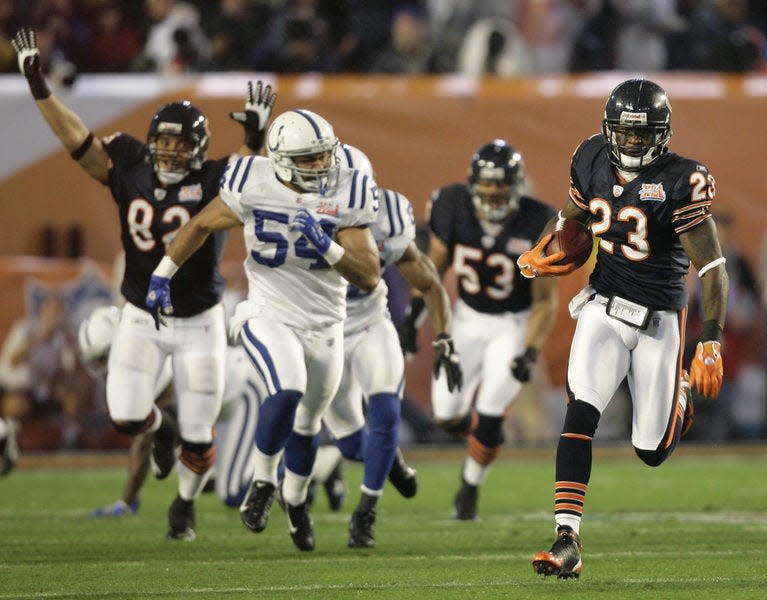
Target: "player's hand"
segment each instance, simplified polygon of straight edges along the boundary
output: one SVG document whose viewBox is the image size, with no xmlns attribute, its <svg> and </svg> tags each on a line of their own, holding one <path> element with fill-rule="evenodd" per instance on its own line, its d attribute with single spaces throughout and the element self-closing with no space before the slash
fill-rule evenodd
<svg viewBox="0 0 767 600">
<path fill-rule="evenodd" d="M 463 376 L 460 364 L 458 352 L 455 350 L 453 341 L 450 335 L 446 333 L 440 333 L 433 345 L 435 351 L 434 366 L 434 374 L 435 378 L 439 378 L 440 372 L 443 368 L 447 379 L 447 385 L 450 392 L 461 389 L 463 381 Z"/>
<path fill-rule="evenodd" d="M 511 372 L 516 379 L 522 383 L 525 383 L 529 381 L 531 377 L 532 369 L 537 359 L 538 354 L 538 350 L 532 347 L 528 347 L 524 352 L 513 360 L 511 366 Z"/>
<path fill-rule="evenodd" d="M 300 231 L 316 248 L 321 254 L 325 254 L 330 246 L 332 241 L 330 237 L 322 228 L 319 222 L 304 208 L 299 208 L 290 224 L 289 229 L 292 231 Z"/>
<path fill-rule="evenodd" d="M 36 35 L 35 31 L 29 28 L 21 28 L 10 42 L 17 54 L 17 59 L 20 72 L 28 78 L 37 74 L 41 71 L 39 50 L 37 44 Z"/>
<path fill-rule="evenodd" d="M 264 132 L 277 98 L 277 94 L 272 91 L 271 85 L 264 86 L 261 80 L 256 82 L 255 93 L 252 80 L 248 82 L 248 91 L 244 111 L 230 112 L 230 118 L 241 124 L 245 131 L 245 144 L 255 152 L 259 151 L 263 144 Z"/>
<path fill-rule="evenodd" d="M 162 315 L 173 315 L 173 309 L 170 288 L 170 278 L 152 274 L 149 285 L 149 290 L 145 300 L 145 304 L 154 318 L 156 328 L 159 330 L 161 325 L 166 325 Z"/>
<path fill-rule="evenodd" d="M 399 340 L 402 351 L 406 358 L 411 358 L 418 350 L 417 340 L 418 330 L 416 326 L 416 316 L 415 318 L 411 312 L 403 320 L 398 329 Z"/>
<path fill-rule="evenodd" d="M 565 258 L 565 253 L 561 251 L 546 257 L 544 250 L 553 237 L 553 234 L 548 234 L 542 238 L 532 249 L 525 252 L 517 259 L 517 264 L 522 275 L 527 278 L 532 278 L 540 276 L 555 276 L 564 275 L 570 273 L 576 269 L 575 263 L 560 265 L 553 264 Z"/>
<path fill-rule="evenodd" d="M 690 385 L 700 393 L 710 398 L 716 398 L 720 391 L 723 379 L 723 362 L 721 354 L 721 344 L 717 341 L 700 341 L 697 345 L 690 369 Z"/>
</svg>

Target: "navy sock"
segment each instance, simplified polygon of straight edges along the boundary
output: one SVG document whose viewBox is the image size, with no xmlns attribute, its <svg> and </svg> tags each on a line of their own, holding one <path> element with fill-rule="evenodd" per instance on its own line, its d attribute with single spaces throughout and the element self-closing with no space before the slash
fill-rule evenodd
<svg viewBox="0 0 767 600">
<path fill-rule="evenodd" d="M 371 490 L 378 490 L 382 489 L 392 465 L 398 444 L 401 400 L 394 394 L 376 394 L 369 398 L 368 412 L 369 438 L 364 450 L 364 486 Z"/>
<path fill-rule="evenodd" d="M 258 421 L 256 427 L 255 439 L 257 448 L 263 453 L 269 455 L 274 455 L 284 448 L 292 429 L 296 410 L 302 396 L 300 392 L 292 390 L 283 390 L 265 399 L 259 411 Z"/>
</svg>

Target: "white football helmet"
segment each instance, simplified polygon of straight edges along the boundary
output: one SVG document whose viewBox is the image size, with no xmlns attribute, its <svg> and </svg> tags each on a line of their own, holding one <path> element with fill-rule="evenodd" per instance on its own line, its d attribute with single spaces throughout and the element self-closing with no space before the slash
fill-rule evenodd
<svg viewBox="0 0 767 600">
<path fill-rule="evenodd" d="M 338 140 L 329 122 L 319 115 L 303 108 L 283 113 L 275 118 L 267 133 L 267 152 L 274 165 L 278 178 L 284 182 L 294 184 L 304 191 L 324 194 L 336 185 L 339 166 L 339 162 L 335 150 L 338 145 Z M 295 164 L 294 157 L 328 154 L 323 168 L 301 168 Z"/>
<path fill-rule="evenodd" d="M 335 153 L 341 166 L 346 168 L 355 169 L 374 179 L 374 174 L 372 164 L 364 152 L 357 148 L 348 144 L 340 143 L 336 148 Z"/>
<path fill-rule="evenodd" d="M 106 373 L 108 356 L 114 334 L 120 318 L 120 311 L 115 305 L 96 308 L 80 325 L 78 333 L 78 345 L 83 362 L 91 374 L 98 377 L 103 377 Z"/>
</svg>

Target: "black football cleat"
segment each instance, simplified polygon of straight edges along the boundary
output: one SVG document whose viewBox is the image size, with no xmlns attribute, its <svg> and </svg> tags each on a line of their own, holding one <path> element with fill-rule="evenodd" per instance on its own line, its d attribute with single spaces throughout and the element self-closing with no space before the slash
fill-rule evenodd
<svg viewBox="0 0 767 600">
<path fill-rule="evenodd" d="M 286 511 L 288 518 L 289 533 L 294 544 L 300 551 L 312 551 L 315 547 L 315 543 L 313 527 L 313 523 L 307 509 L 306 502 L 296 506 L 286 503 Z"/>
<path fill-rule="evenodd" d="M 375 537 L 375 527 L 376 513 L 375 509 L 361 510 L 358 508 L 353 512 L 349 527 L 349 532 L 348 547 L 353 548 L 372 548 L 376 546 Z"/>
<path fill-rule="evenodd" d="M 582 545 L 579 535 L 569 526 L 559 526 L 557 532 L 557 539 L 548 552 L 543 551 L 535 554 L 532 559 L 532 563 L 535 573 L 546 576 L 556 575 L 559 579 L 578 578 L 582 569 L 581 553 Z"/>
<path fill-rule="evenodd" d="M 271 483 L 263 481 L 254 481 L 252 484 L 248 494 L 240 507 L 240 514 L 243 524 L 250 530 L 256 533 L 262 532 L 266 528 L 270 512 L 276 493 L 276 487 Z"/>
<path fill-rule="evenodd" d="M 388 475 L 388 480 L 403 497 L 407 498 L 411 498 L 415 496 L 417 492 L 416 470 L 408 465 L 405 460 L 401 450 L 397 448 L 393 464 Z"/>
<path fill-rule="evenodd" d="M 151 462 L 152 470 L 156 478 L 160 480 L 165 479 L 171 472 L 174 466 L 176 459 L 176 449 L 179 444 L 178 427 L 175 417 L 169 411 L 162 409 L 162 421 L 159 428 L 154 432 L 152 444 Z"/>
<path fill-rule="evenodd" d="M 347 493 L 346 485 L 343 478 L 342 467 L 342 462 L 340 462 L 333 470 L 323 484 L 328 500 L 330 510 L 335 512 L 340 510 Z"/>
<path fill-rule="evenodd" d="M 0 476 L 8 475 L 16 466 L 19 454 L 17 436 L 17 426 L 15 422 L 10 421 L 6 421 L 6 435 L 0 441 Z"/>
<path fill-rule="evenodd" d="M 177 495 L 170 507 L 168 511 L 169 528 L 166 537 L 169 540 L 194 541 L 196 537 L 195 526 L 195 510 L 194 501 L 186 501 Z"/>
<path fill-rule="evenodd" d="M 467 483 L 462 477 L 462 484 L 455 496 L 453 507 L 453 515 L 455 519 L 460 520 L 472 521 L 477 519 L 478 487 Z"/>
</svg>

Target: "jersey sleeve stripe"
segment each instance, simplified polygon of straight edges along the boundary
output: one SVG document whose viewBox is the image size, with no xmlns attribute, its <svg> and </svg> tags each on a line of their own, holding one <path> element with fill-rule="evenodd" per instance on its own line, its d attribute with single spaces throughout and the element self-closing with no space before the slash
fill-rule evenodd
<svg viewBox="0 0 767 600">
<path fill-rule="evenodd" d="M 404 220 L 402 214 L 402 205 L 401 198 L 398 192 L 394 192 L 395 199 L 395 203 L 397 218 L 399 224 L 399 228 L 398 233 L 402 233 L 405 229 Z"/>
<path fill-rule="evenodd" d="M 681 217 L 684 213 L 697 211 L 699 209 L 708 207 L 712 204 L 710 200 L 708 201 L 698 202 L 675 210 L 672 214 L 674 217 L 679 216 Z"/>
<path fill-rule="evenodd" d="M 352 181 L 350 191 L 349 208 L 355 208 L 355 198 L 356 194 L 357 182 L 359 172 L 355 171 L 352 176 Z"/>
<path fill-rule="evenodd" d="M 342 151 L 344 152 L 349 168 L 355 168 L 353 161 L 353 157 L 352 154 L 349 149 L 346 145 L 341 145 Z"/>
<path fill-rule="evenodd" d="M 234 169 L 229 173 L 228 178 L 228 185 L 229 191 L 233 191 L 234 187 L 234 181 L 236 178 L 242 163 L 242 157 L 236 161 Z"/>
<path fill-rule="evenodd" d="M 589 210 L 588 204 L 585 204 L 581 195 L 574 187 L 571 187 L 569 193 L 570 198 L 577 206 L 583 210 Z"/>
<path fill-rule="evenodd" d="M 693 228 L 706 219 L 711 217 L 711 213 L 706 213 L 691 221 L 674 229 L 674 231 L 678 234 L 682 233 Z"/>
<path fill-rule="evenodd" d="M 389 190 L 383 190 L 386 207 L 386 212 L 388 217 L 389 225 L 389 237 L 394 237 L 395 233 L 395 226 L 392 211 L 390 192 Z"/>
<path fill-rule="evenodd" d="M 242 193 L 245 183 L 247 180 L 248 175 L 253 163 L 253 158 L 252 156 L 247 159 L 247 164 L 240 180 L 240 183 L 238 187 L 238 193 Z"/>
<path fill-rule="evenodd" d="M 362 180 L 361 193 L 361 198 L 360 209 L 364 209 L 366 201 L 368 188 L 368 182 L 369 176 L 365 175 Z"/>
</svg>

